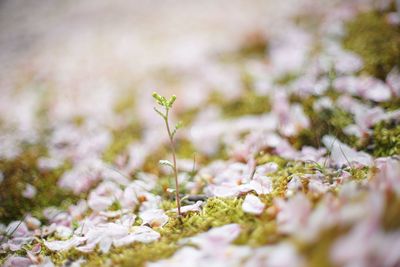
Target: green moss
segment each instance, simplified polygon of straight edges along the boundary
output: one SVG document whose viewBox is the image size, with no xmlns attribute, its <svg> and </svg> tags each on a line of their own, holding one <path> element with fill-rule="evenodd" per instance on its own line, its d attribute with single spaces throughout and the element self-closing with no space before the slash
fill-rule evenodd
<svg viewBox="0 0 400 267">
<path fill-rule="evenodd" d="M 172 244 L 164 241 L 160 241 L 155 243 L 149 244 L 140 244 L 138 243 L 133 245 L 128 249 L 119 249 L 113 250 L 112 254 L 105 256 L 101 256 L 93 255 L 89 256 L 87 266 L 145 266 L 145 263 L 149 261 L 155 261 L 166 258 L 171 257 L 179 247 L 177 244 L 173 243 Z"/>
<path fill-rule="evenodd" d="M 160 232 L 161 236 L 159 241 L 149 244 L 144 244 L 136 243 L 124 248 L 113 249 L 110 253 L 105 255 L 94 253 L 90 254 L 88 258 L 88 266 L 102 266 L 106 265 L 119 266 L 144 266 L 147 261 L 155 261 L 172 256 L 181 246 L 177 242 L 183 238 L 193 236 L 199 233 L 205 232 L 212 228 L 232 223 L 237 223 L 241 225 L 242 229 L 240 236 L 236 239 L 235 244 L 246 244 L 256 246 L 274 242 L 278 239 L 275 221 L 269 215 L 264 214 L 258 217 L 244 213 L 241 206 L 244 199 L 240 198 L 223 199 L 221 198 L 209 198 L 200 213 L 191 213 L 187 215 L 182 219 L 182 223 L 171 214 L 171 220 L 162 228 L 156 230 Z M 165 202 L 163 207 L 174 208 L 174 202 Z M 263 201 L 271 203 L 271 199 Z"/>
<path fill-rule="evenodd" d="M 165 175 L 166 176 L 163 176 L 159 177 L 156 187 L 152 190 L 152 193 L 161 197 L 162 199 L 167 200 L 174 201 L 175 199 L 175 194 L 173 193 L 168 192 L 168 189 L 175 189 L 175 182 L 173 177 Z M 184 183 L 180 183 L 180 194 L 185 194 L 185 185 Z"/>
<path fill-rule="evenodd" d="M 385 79 L 387 74 L 391 71 L 394 66 L 400 67 L 400 30 L 398 26 L 389 25 L 385 18 L 385 14 L 381 14 L 376 12 L 361 13 L 353 20 L 346 24 L 346 35 L 343 40 L 344 47 L 360 55 L 364 62 L 364 70 L 370 74 L 381 79 Z"/>
<path fill-rule="evenodd" d="M 368 176 L 370 169 L 369 167 L 364 167 L 362 168 L 350 168 L 349 173 L 350 171 L 351 177 L 352 179 L 357 181 L 361 181 L 367 178 L 368 178 Z"/>
<path fill-rule="evenodd" d="M 156 151 L 147 157 L 143 165 L 142 170 L 145 172 L 152 173 L 159 176 L 160 174 L 160 166 L 159 161 L 163 159 L 166 159 L 169 151 L 166 145 L 162 146 L 160 146 Z"/>
<path fill-rule="evenodd" d="M 124 124 L 120 127 L 112 130 L 113 140 L 112 142 L 105 151 L 103 155 L 103 159 L 108 162 L 113 162 L 117 156 L 123 153 L 131 143 L 140 138 L 142 132 L 142 128 L 138 120 L 134 118 L 135 97 L 132 92 L 133 91 L 129 91 L 115 103 L 114 109 L 115 113 L 124 118 Z"/>
<path fill-rule="evenodd" d="M 400 105 L 400 97 L 393 97 L 388 101 L 379 103 L 379 105 L 387 111 L 394 111 L 399 109 Z"/>
<path fill-rule="evenodd" d="M 183 127 L 185 127 L 191 124 L 195 119 L 200 109 L 196 108 L 191 108 L 193 109 L 186 110 L 183 112 L 178 113 L 177 116 L 179 118 L 183 125 Z"/>
<path fill-rule="evenodd" d="M 310 164 L 301 162 L 295 162 L 291 161 L 286 164 L 283 168 L 271 175 L 273 183 L 273 189 L 272 196 L 277 197 L 284 197 L 287 189 L 287 185 L 294 175 L 301 177 L 307 174 L 313 174 L 317 171 L 310 167 Z"/>
<path fill-rule="evenodd" d="M 131 111 L 132 107 L 133 109 L 135 105 L 135 99 L 132 94 L 128 94 L 128 96 L 126 95 L 117 101 L 114 107 L 114 111 L 118 114 L 123 114 L 123 113 Z"/>
<path fill-rule="evenodd" d="M 310 97 L 303 99 L 292 97 L 291 101 L 302 104 L 304 111 L 310 120 L 311 126 L 307 129 L 302 130 L 297 137 L 293 138 L 290 140 L 293 146 L 298 149 L 305 145 L 317 147 L 321 147 L 320 141 L 324 135 L 334 135 L 341 141 L 350 145 L 355 145 L 357 142 L 357 138 L 344 134 L 343 129 L 354 122 L 353 117 L 350 113 L 338 108 L 330 109 L 325 109 L 317 112 L 313 107 L 314 103 L 318 98 L 314 96 L 310 96 Z"/>
<path fill-rule="evenodd" d="M 109 210 L 114 211 L 118 211 L 122 209 L 122 206 L 120 202 L 121 201 L 115 200 L 109 208 Z"/>
<path fill-rule="evenodd" d="M 127 148 L 127 147 L 140 137 L 142 129 L 139 123 L 134 121 L 128 125 L 123 127 L 120 129 L 116 129 L 112 131 L 113 138 L 112 142 L 105 151 L 103 155 L 103 159 L 108 162 L 113 162 L 117 156 L 123 153 Z"/>
<path fill-rule="evenodd" d="M 69 167 L 66 165 L 54 171 L 39 171 L 36 161 L 39 156 L 43 156 L 47 153 L 44 148 L 40 146 L 31 146 L 25 148 L 24 152 L 18 157 L 11 161 L 0 161 L 0 168 L 4 175 L 4 180 L 0 185 L 0 222 L 7 223 L 14 220 L 21 219 L 24 213 L 29 212 L 43 220 L 42 210 L 47 207 L 52 206 L 66 206 L 79 198 L 79 196 L 75 196 L 71 193 L 63 190 L 57 186 L 58 177 Z M 37 190 L 36 196 L 32 199 L 27 199 L 22 196 L 22 192 L 25 188 L 27 183 L 33 185 Z"/>
<path fill-rule="evenodd" d="M 344 229 L 336 228 L 332 228 L 334 229 L 329 229 L 319 234 L 319 237 L 317 241 L 306 244 L 304 243 L 299 243 L 299 249 L 301 253 L 305 256 L 308 261 L 306 266 L 313 267 L 317 267 L 324 266 L 328 267 L 335 266 L 331 261 L 331 250 L 333 243 L 337 240 L 335 239 L 346 231 Z"/>
<path fill-rule="evenodd" d="M 257 163 L 258 165 L 264 164 L 269 162 L 273 162 L 277 164 L 280 167 L 278 168 L 283 168 L 287 163 L 288 161 L 285 159 L 276 155 L 269 154 L 269 153 L 262 152 L 256 157 Z"/>
<path fill-rule="evenodd" d="M 275 80 L 275 83 L 279 85 L 285 85 L 289 84 L 297 79 L 300 76 L 296 73 L 287 73 L 277 78 L 277 80 Z"/>
<path fill-rule="evenodd" d="M 377 157 L 386 156 L 392 156 L 400 154 L 400 124 L 393 122 L 384 121 L 379 123 L 374 127 L 370 145 L 373 149 L 372 154 Z"/>
<path fill-rule="evenodd" d="M 255 115 L 265 113 L 270 111 L 270 104 L 268 96 L 262 96 L 258 95 L 252 90 L 246 90 L 244 94 L 239 98 L 232 101 L 227 101 L 225 96 L 217 93 L 212 94 L 209 100 L 209 103 L 218 105 L 221 109 L 225 118 L 232 118 L 241 116 L 246 115 Z"/>
<path fill-rule="evenodd" d="M 196 153 L 196 151 L 194 147 L 190 141 L 186 139 L 179 139 L 177 143 L 176 144 L 176 150 L 177 156 L 178 158 L 187 159 L 193 159 L 193 158 Z"/>
<path fill-rule="evenodd" d="M 288 139 L 297 150 L 306 145 L 317 147 L 321 146 L 320 141 L 324 135 L 333 135 L 340 141 L 358 149 L 360 149 L 370 153 L 377 157 L 384 156 L 391 156 L 400 154 L 400 125 L 393 121 L 383 121 L 374 126 L 372 136 L 367 140 L 360 140 L 354 136 L 348 136 L 342 130 L 347 126 L 354 123 L 353 116 L 349 113 L 338 108 L 328 109 L 324 109 L 319 112 L 315 111 L 313 107 L 315 102 L 319 98 L 312 96 L 303 99 L 292 94 L 290 101 L 296 103 L 300 103 L 311 122 L 311 128 L 302 130 L 296 137 Z M 395 108 L 398 99 L 394 99 L 389 102 L 381 104 L 390 110 Z M 339 96 L 331 90 L 326 93 L 331 99 L 335 99 Z"/>
</svg>

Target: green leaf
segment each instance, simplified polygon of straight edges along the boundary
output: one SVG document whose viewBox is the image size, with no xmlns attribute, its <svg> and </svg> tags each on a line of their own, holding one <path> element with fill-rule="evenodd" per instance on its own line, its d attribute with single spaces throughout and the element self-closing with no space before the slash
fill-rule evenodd
<svg viewBox="0 0 400 267">
<path fill-rule="evenodd" d="M 179 121 L 175 127 L 172 133 L 172 137 L 174 137 L 178 129 L 182 128 L 183 125 L 181 121 Z"/>
<path fill-rule="evenodd" d="M 158 104 L 163 105 L 162 97 L 157 93 L 155 92 L 153 92 L 152 95 L 154 99 L 155 99 Z"/>
<path fill-rule="evenodd" d="M 159 105 L 163 106 L 167 108 L 168 108 L 169 102 L 164 96 L 162 96 L 155 92 L 153 92 L 152 95 L 153 97 Z"/>
<path fill-rule="evenodd" d="M 177 96 L 173 95 L 172 96 L 168 102 L 168 107 L 171 108 L 174 103 L 176 99 L 176 97 Z"/>
</svg>

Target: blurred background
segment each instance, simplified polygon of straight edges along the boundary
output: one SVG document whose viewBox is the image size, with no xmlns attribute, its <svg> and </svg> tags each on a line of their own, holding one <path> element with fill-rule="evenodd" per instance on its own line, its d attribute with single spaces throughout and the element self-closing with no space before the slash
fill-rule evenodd
<svg viewBox="0 0 400 267">
<path fill-rule="evenodd" d="M 25 129 L 32 129 L 35 119 L 31 116 L 45 105 L 46 113 L 50 121 L 67 120 L 77 116 L 104 118 L 119 99 L 138 93 L 148 97 L 153 90 L 164 92 L 168 87 L 178 94 L 181 90 L 194 92 L 205 83 L 194 79 L 190 73 L 203 77 L 212 75 L 217 76 L 219 71 L 209 60 L 222 51 L 228 51 L 236 48 L 247 32 L 257 29 L 277 29 L 291 12 L 285 12 L 294 8 L 296 1 L 287 1 L 280 3 L 273 1 L 169 1 L 154 0 L 150 1 L 39 1 L 5 1 L 0 1 L 0 89 L 2 96 L 0 111 L 3 123 L 11 123 L 10 127 L 19 127 L 25 123 Z M 191 77 L 190 81 L 182 82 L 185 75 Z M 208 77 L 213 80 L 222 78 Z"/>
<path fill-rule="evenodd" d="M 71 1 L 6 1 L 0 3 L 0 45 L 1 75 L 2 83 L 9 82 L 24 73 L 38 80 L 53 80 L 60 83 L 73 83 L 67 86 L 71 91 L 82 79 L 86 82 L 105 82 L 127 84 L 136 79 L 144 79 L 143 75 L 162 67 L 181 65 L 188 67 L 192 64 L 200 64 L 209 53 L 232 47 L 243 32 L 266 26 L 273 27 L 272 23 L 276 19 L 277 9 L 287 7 L 296 1 L 285 1 L 284 5 L 271 1 L 163 1 L 159 0 L 145 1 L 85 1 L 81 2 Z M 0 90 L 6 90 L 4 84 Z"/>
</svg>

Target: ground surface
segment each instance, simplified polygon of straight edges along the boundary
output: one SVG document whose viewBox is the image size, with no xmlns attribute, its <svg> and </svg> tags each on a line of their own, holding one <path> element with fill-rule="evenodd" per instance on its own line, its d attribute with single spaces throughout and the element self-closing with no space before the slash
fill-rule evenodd
<svg viewBox="0 0 400 267">
<path fill-rule="evenodd" d="M 81 3 L 45 1 L 41 2 L 3 1 L 0 5 L 0 60 L 0 264 L 7 266 L 347 266 L 400 266 L 400 38 L 400 16 L 393 1 L 376 1 L 276 1 L 153 1 L 88 1 Z M 151 96 L 154 90 L 169 98 L 173 93 L 178 97 L 170 112 L 171 125 L 182 120 L 183 127 L 175 135 L 175 142 L 183 217 L 177 218 L 174 177 L 168 166 L 159 165 L 160 160 L 172 160 L 172 151 L 163 121 L 153 109 L 157 104 Z"/>
</svg>

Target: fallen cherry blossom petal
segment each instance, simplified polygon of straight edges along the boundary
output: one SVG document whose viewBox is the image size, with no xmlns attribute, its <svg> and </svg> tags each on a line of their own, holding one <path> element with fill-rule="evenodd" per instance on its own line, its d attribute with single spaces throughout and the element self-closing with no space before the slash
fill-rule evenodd
<svg viewBox="0 0 400 267">
<path fill-rule="evenodd" d="M 347 145 L 342 143 L 338 140 L 332 136 L 324 136 L 322 140 L 327 149 L 331 151 L 330 157 L 334 163 L 340 166 L 343 165 L 348 165 L 353 162 L 357 162 L 367 166 L 369 166 L 373 164 L 372 158 L 370 155 L 364 152 L 359 152 L 351 148 Z"/>
<path fill-rule="evenodd" d="M 56 241 L 44 241 L 44 245 L 49 249 L 53 251 L 65 251 L 77 246 L 84 242 L 86 239 L 87 238 L 83 237 L 74 236 L 68 240 L 62 241 L 54 240 Z"/>
<path fill-rule="evenodd" d="M 37 189 L 32 185 L 31 184 L 27 184 L 23 192 L 22 191 L 22 196 L 26 198 L 30 199 L 34 198 L 37 193 Z"/>
<path fill-rule="evenodd" d="M 113 242 L 114 246 L 117 247 L 125 246 L 134 242 L 146 243 L 150 243 L 155 241 L 159 239 L 161 235 L 157 232 L 146 226 L 137 226 L 135 227 L 134 227 L 130 234 L 124 237 L 117 239 Z"/>
<path fill-rule="evenodd" d="M 139 216 L 143 221 L 143 224 L 148 224 L 152 227 L 161 227 L 165 225 L 168 222 L 169 218 L 164 212 L 163 210 L 159 209 L 154 209 L 150 210 L 146 210 L 146 211 L 140 213 Z"/>
<path fill-rule="evenodd" d="M 197 201 L 195 204 L 183 206 L 181 208 L 181 213 L 184 214 L 192 211 L 193 212 L 197 212 L 201 211 L 201 207 L 203 203 L 202 201 Z M 173 209 L 170 211 L 177 212 L 177 209 Z"/>
<path fill-rule="evenodd" d="M 182 241 L 182 243 L 188 242 L 197 245 L 201 248 L 208 249 L 214 249 L 219 246 L 224 246 L 230 243 L 237 238 L 240 233 L 241 229 L 238 224 L 229 224 L 219 227 L 213 228 L 207 232 L 198 235 L 187 239 Z"/>
<path fill-rule="evenodd" d="M 3 267 L 27 267 L 31 265 L 32 263 L 32 262 L 29 258 L 18 256 L 11 256 L 4 262 Z"/>
<path fill-rule="evenodd" d="M 245 199 L 242 205 L 242 207 L 243 211 L 247 213 L 254 214 L 258 215 L 262 213 L 265 207 L 265 204 L 256 196 L 251 194 L 247 194 L 249 195 L 246 195 Z"/>
</svg>

